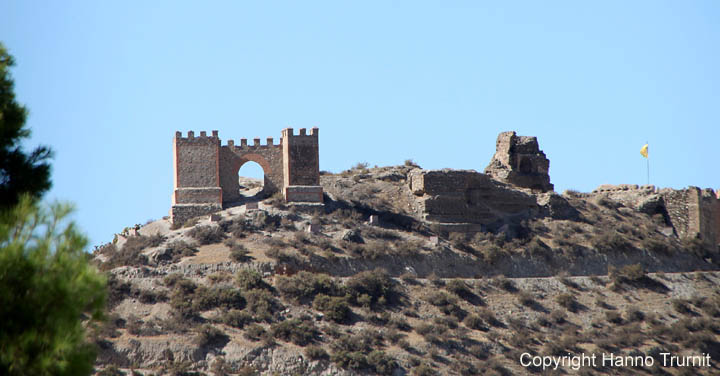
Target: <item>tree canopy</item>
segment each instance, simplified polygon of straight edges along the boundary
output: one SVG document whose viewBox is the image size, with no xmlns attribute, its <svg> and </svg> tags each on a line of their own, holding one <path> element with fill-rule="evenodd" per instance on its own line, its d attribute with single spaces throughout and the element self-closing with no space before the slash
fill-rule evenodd
<svg viewBox="0 0 720 376">
<path fill-rule="evenodd" d="M 106 280 L 89 262 L 84 249 L 88 241 L 67 217 L 71 210 L 69 205 L 58 204 L 44 205 L 39 200 L 50 185 L 50 150 L 46 147 L 39 147 L 27 155 L 21 150 L 19 142 L 31 134 L 25 126 L 27 110 L 16 102 L 8 69 L 14 62 L 4 47 L 0 43 L 0 375 L 15 376 L 25 375 L 52 376 L 90 375 L 95 359 L 95 345 L 88 341 L 86 327 L 92 327 L 102 318 L 105 306 Z"/>
<path fill-rule="evenodd" d="M 0 42 L 0 210 L 7 209 L 18 203 L 21 194 L 26 193 L 35 198 L 39 198 L 51 187 L 49 159 L 53 156 L 51 150 L 45 146 L 40 146 L 28 153 L 22 150 L 20 143 L 24 139 L 30 137 L 30 130 L 25 127 L 28 112 L 26 108 L 16 101 L 14 90 L 14 82 L 8 69 L 14 65 L 14 59 Z"/>
<path fill-rule="evenodd" d="M 47 210 L 25 196 L 16 207 L 4 213 L 0 219 L 0 375 L 86 375 L 91 373 L 95 356 L 94 347 L 86 339 L 85 325 L 101 319 L 105 304 L 105 278 L 87 260 L 87 256 L 83 250 L 88 241 L 76 228 L 74 223 L 66 220 L 71 208 L 67 205 L 54 204 Z"/>
</svg>

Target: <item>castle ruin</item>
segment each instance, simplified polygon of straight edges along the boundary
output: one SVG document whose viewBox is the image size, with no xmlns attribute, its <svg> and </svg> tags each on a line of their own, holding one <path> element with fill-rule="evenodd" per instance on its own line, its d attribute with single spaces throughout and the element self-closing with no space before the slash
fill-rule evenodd
<svg viewBox="0 0 720 376">
<path fill-rule="evenodd" d="M 170 216 L 173 223 L 183 223 L 190 218 L 219 211 L 242 198 L 238 178 L 238 172 L 245 163 L 252 161 L 260 165 L 264 173 L 264 185 L 261 194 L 266 197 L 280 191 L 287 202 L 300 202 L 323 203 L 323 191 L 319 181 L 319 159 L 318 128 L 312 128 L 308 135 L 305 128 L 299 129 L 299 134 L 295 135 L 292 128 L 282 129 L 282 135 L 279 144 L 275 144 L 272 137 L 266 139 L 266 144 L 261 144 L 260 139 L 255 137 L 251 146 L 244 137 L 237 146 L 233 140 L 228 140 L 226 145 L 222 145 L 217 131 L 213 131 L 209 137 L 204 130 L 197 137 L 192 130 L 184 138 L 181 132 L 176 132 L 173 143 L 174 188 Z"/>
<path fill-rule="evenodd" d="M 406 178 L 415 201 L 411 209 L 415 215 L 430 223 L 440 224 L 453 231 L 477 231 L 498 228 L 506 223 L 526 218 L 550 216 L 555 219 L 576 219 L 577 213 L 563 196 L 555 193 L 549 177 L 549 161 L 539 145 L 536 137 L 517 136 L 515 132 L 501 132 L 496 142 L 496 151 L 483 173 L 472 170 L 412 170 Z M 177 131 L 173 141 L 174 173 L 174 191 L 172 197 L 171 219 L 173 223 L 182 223 L 191 218 L 216 212 L 241 200 L 238 170 L 249 161 L 257 162 L 264 170 L 264 185 L 261 194 L 266 196 L 281 192 L 286 202 L 323 203 L 323 189 L 320 184 L 318 128 L 312 128 L 309 135 L 303 127 L 296 136 L 291 128 L 285 128 L 279 143 L 274 145 L 273 138 L 267 138 L 263 145 L 257 137 L 250 146 L 245 138 L 237 146 L 232 139 L 223 146 L 216 130 L 209 136 L 203 131 L 197 138 L 191 130 L 185 138 Z M 684 190 L 664 189 L 658 190 L 653 186 L 619 185 L 603 185 L 587 196 L 604 196 L 649 215 L 662 214 L 671 234 L 683 238 L 697 238 L 710 247 L 717 246 L 720 241 L 720 200 L 713 190 L 690 187 Z"/>
</svg>

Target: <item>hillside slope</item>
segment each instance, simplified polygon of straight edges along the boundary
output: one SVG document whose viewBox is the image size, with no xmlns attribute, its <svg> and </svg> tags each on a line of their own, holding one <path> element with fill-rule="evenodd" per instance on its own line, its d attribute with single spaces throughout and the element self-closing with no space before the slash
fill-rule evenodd
<svg viewBox="0 0 720 376">
<path fill-rule="evenodd" d="M 413 165 L 369 169 L 363 166 L 338 174 L 324 174 L 320 179 L 326 193 L 325 206 L 300 205 L 287 206 L 277 197 L 261 200 L 256 211 L 240 205 L 175 228 L 165 219 L 128 230 L 94 252 L 94 262 L 110 275 L 109 323 L 95 334 L 100 350 L 97 374 L 263 374 L 268 375 L 403 374 L 422 375 L 523 374 L 543 372 L 537 367 L 524 368 L 520 363 L 521 354 L 612 353 L 619 355 L 708 354 L 720 360 L 720 304 L 718 251 L 696 240 L 678 239 L 661 216 L 648 214 L 611 195 L 568 192 L 562 195 L 516 192 L 548 205 L 512 216 L 493 206 L 493 221 L 478 227 L 483 231 L 459 232 L 463 227 L 423 219 L 420 197 L 407 180 L 420 169 Z M 717 374 L 718 367 L 666 368 L 657 363 L 643 367 L 582 367 L 581 374 Z M 560 374 L 577 371 L 560 368 Z"/>
</svg>

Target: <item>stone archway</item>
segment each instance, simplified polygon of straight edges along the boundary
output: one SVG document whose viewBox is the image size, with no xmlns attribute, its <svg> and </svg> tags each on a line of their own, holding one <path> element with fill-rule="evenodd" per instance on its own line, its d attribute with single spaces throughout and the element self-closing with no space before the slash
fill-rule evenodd
<svg viewBox="0 0 720 376">
<path fill-rule="evenodd" d="M 237 202 L 242 200 L 246 197 L 240 193 L 240 185 L 238 179 L 238 174 L 243 165 L 249 162 L 255 162 L 263 169 L 263 189 L 254 196 L 262 197 L 274 192 L 275 185 L 271 179 L 274 172 L 273 168 L 268 160 L 262 155 L 255 153 L 231 153 L 224 161 L 225 165 L 220 176 L 220 184 L 223 194 L 223 202 Z"/>
<path fill-rule="evenodd" d="M 243 163 L 242 163 L 237 174 L 237 178 L 240 186 L 240 195 L 246 198 L 258 196 L 261 193 L 264 186 L 265 177 L 265 173 L 262 167 L 256 162 L 247 160 Z"/>
</svg>

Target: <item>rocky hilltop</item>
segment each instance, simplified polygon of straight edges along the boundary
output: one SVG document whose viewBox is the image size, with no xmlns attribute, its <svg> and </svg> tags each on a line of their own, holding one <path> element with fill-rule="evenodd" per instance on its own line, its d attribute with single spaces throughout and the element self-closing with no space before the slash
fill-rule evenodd
<svg viewBox="0 0 720 376">
<path fill-rule="evenodd" d="M 542 367 L 521 365 L 521 354 L 609 353 L 658 358 L 662 352 L 686 355 L 705 353 L 720 361 L 720 312 L 717 198 L 710 189 L 664 190 L 649 186 L 602 186 L 590 193 L 554 193 L 548 174 L 549 162 L 534 139 L 509 133 L 500 134 L 497 152 L 485 172 L 449 170 L 424 170 L 410 161 L 402 166 L 370 168 L 363 164 L 338 174 L 321 173 L 323 204 L 286 204 L 281 196 L 244 195 L 235 206 L 179 224 L 163 219 L 127 229 L 93 253 L 94 262 L 109 274 L 109 322 L 94 334 L 99 347 L 98 374 L 189 375 L 354 375 L 365 374 L 407 375 L 502 375 L 543 373 Z M 580 374 L 718 374 L 718 364 L 702 368 L 669 368 L 659 363 L 629 368 L 585 367 Z M 257 191 L 262 183 L 245 180 L 240 185 Z M 576 373 L 569 368 L 558 373 Z"/>
</svg>

